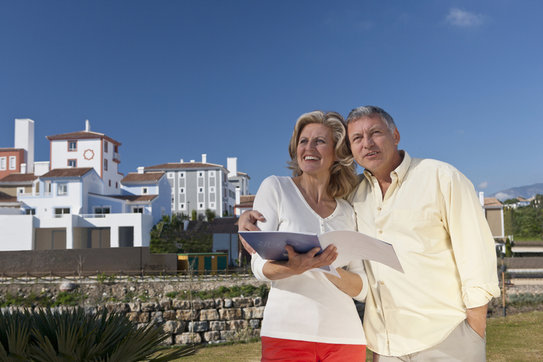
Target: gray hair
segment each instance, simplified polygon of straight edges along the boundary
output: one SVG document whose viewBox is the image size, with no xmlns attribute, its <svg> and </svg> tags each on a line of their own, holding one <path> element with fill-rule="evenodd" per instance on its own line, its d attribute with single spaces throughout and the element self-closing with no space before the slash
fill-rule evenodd
<svg viewBox="0 0 543 362">
<path fill-rule="evenodd" d="M 361 118 L 368 117 L 377 116 L 384 122 L 392 133 L 397 128 L 393 119 L 386 111 L 379 107 L 375 106 L 367 105 L 369 106 L 364 106 L 358 107 L 352 110 L 349 114 L 346 120 L 347 125 L 352 122 L 357 120 Z"/>
</svg>

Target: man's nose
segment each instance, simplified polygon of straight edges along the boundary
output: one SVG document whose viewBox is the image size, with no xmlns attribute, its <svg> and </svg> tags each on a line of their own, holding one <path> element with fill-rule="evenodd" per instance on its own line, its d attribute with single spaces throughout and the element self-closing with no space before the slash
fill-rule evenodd
<svg viewBox="0 0 543 362">
<path fill-rule="evenodd" d="M 363 146 L 366 148 L 372 147 L 374 144 L 374 142 L 373 137 L 369 136 L 365 136 L 363 140 Z"/>
</svg>

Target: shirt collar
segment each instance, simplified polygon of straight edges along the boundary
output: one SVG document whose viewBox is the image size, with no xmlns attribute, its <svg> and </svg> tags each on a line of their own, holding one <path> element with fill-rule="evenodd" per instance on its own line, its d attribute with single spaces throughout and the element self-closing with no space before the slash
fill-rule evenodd
<svg viewBox="0 0 543 362">
<path fill-rule="evenodd" d="M 407 152 L 403 150 L 399 150 L 400 153 L 403 157 L 403 159 L 399 166 L 391 172 L 391 179 L 397 178 L 398 184 L 401 185 L 406 176 L 406 175 L 411 163 L 411 158 Z M 365 169 L 364 172 L 365 177 L 370 181 L 374 179 L 374 177 L 371 172 Z M 369 183 L 373 186 L 374 182 Z"/>
</svg>

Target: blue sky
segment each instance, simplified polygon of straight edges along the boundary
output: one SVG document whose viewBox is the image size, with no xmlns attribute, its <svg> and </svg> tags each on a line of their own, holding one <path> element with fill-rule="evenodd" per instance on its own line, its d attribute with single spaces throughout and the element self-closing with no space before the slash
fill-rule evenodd
<svg viewBox="0 0 543 362">
<path fill-rule="evenodd" d="M 116 1 L 53 1 L 1 0 L 0 11 L 0 147 L 13 147 L 14 117 L 35 119 L 36 161 L 49 159 L 48 135 L 84 130 L 84 120 L 90 119 L 92 131 L 102 132 L 121 142 L 121 173 L 134 172 L 136 167 L 201 158 L 205 152 L 209 162 L 226 165 L 226 157 L 238 157 L 238 169 L 251 175 L 251 191 L 255 193 L 262 179 L 271 174 L 286 175 L 287 147 L 295 120 L 302 113 L 316 109 L 335 110 L 346 116 L 353 107 L 370 104 L 382 106 L 395 118 L 401 134 L 400 146 L 416 157 L 431 157 L 452 163 L 472 180 L 477 189 L 489 194 L 510 187 L 543 182 L 543 154 L 540 142 L 543 129 L 543 2 L 535 0 L 452 1 L 447 0 L 391 1 L 240 0 Z"/>
</svg>

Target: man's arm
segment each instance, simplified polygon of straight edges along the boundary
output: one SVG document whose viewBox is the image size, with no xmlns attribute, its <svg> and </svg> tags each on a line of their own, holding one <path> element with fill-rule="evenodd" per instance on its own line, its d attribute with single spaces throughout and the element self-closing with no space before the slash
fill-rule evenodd
<svg viewBox="0 0 543 362">
<path fill-rule="evenodd" d="M 256 226 L 257 221 L 263 222 L 267 221 L 262 214 L 255 210 L 249 210 L 242 213 L 238 221 L 238 231 L 257 231 L 261 230 Z M 255 251 L 240 235 L 240 239 L 242 244 L 249 254 L 254 254 Z"/>
</svg>

